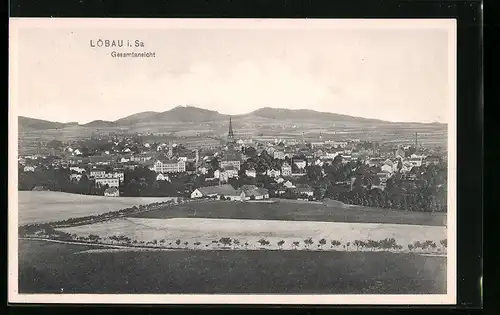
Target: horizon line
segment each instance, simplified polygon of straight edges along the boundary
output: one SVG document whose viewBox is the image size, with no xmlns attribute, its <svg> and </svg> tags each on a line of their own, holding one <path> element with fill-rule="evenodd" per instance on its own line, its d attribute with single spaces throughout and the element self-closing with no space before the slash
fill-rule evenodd
<svg viewBox="0 0 500 315">
<path fill-rule="evenodd" d="M 18 118 L 21 117 L 47 121 L 55 123 L 69 124 L 70 123 L 76 123 L 81 126 L 93 122 L 98 121 L 111 122 L 115 122 L 121 119 L 134 115 L 146 112 L 150 112 L 159 114 L 167 112 L 172 110 L 176 108 L 186 108 L 188 107 L 215 112 L 219 114 L 231 117 L 247 115 L 252 113 L 258 110 L 265 109 L 273 109 L 295 111 L 304 110 L 312 112 L 329 114 L 333 114 L 356 118 L 392 123 L 425 124 L 448 124 L 447 122 L 437 121 L 428 122 L 422 121 L 395 121 L 382 119 L 378 118 L 358 116 L 354 116 L 335 112 L 319 111 L 305 108 L 295 109 L 265 106 L 254 110 L 249 112 L 242 113 L 236 114 L 228 114 L 222 113 L 216 110 L 209 109 L 198 106 L 192 105 L 178 105 L 164 111 L 145 110 L 121 117 L 114 120 L 96 119 L 91 120 L 86 122 L 82 122 L 74 120 L 62 121 L 56 121 L 45 118 L 33 117 L 21 115 L 18 115 Z"/>
</svg>

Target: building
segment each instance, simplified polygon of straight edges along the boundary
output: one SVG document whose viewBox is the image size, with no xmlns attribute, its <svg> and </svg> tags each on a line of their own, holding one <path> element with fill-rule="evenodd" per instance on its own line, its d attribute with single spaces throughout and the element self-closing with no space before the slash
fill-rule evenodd
<svg viewBox="0 0 500 315">
<path fill-rule="evenodd" d="M 82 176 L 82 174 L 76 173 L 76 174 L 74 173 L 72 174 L 70 174 L 70 180 L 73 181 L 79 182 Z"/>
<path fill-rule="evenodd" d="M 273 153 L 273 155 L 274 159 L 278 159 L 282 160 L 285 159 L 285 152 L 281 150 L 275 150 Z"/>
<path fill-rule="evenodd" d="M 90 170 L 90 177 L 95 178 L 103 178 L 105 176 L 106 172 L 104 169 L 95 168 Z"/>
<path fill-rule="evenodd" d="M 294 160 L 294 162 L 295 166 L 299 169 L 305 169 L 306 165 L 306 161 L 305 160 L 301 160 L 297 159 L 298 160 Z"/>
<path fill-rule="evenodd" d="M 314 190 L 309 185 L 303 184 L 305 185 L 297 185 L 295 188 L 296 193 L 300 196 L 303 195 L 305 195 L 309 197 L 313 197 L 314 195 Z"/>
<path fill-rule="evenodd" d="M 250 169 L 249 169 L 245 171 L 245 175 L 249 177 L 254 177 L 255 179 L 256 175 L 256 170 L 252 168 Z"/>
<path fill-rule="evenodd" d="M 438 156 L 427 156 L 423 161 L 423 163 L 427 166 L 434 164 L 435 165 L 439 164 L 442 161 L 440 157 Z"/>
<path fill-rule="evenodd" d="M 254 185 L 243 185 L 240 190 L 241 191 L 240 196 L 240 197 L 242 201 L 247 200 L 258 200 L 269 199 L 269 192 L 268 190 L 264 188 L 260 188 Z"/>
<path fill-rule="evenodd" d="M 35 171 L 35 167 L 34 166 L 26 165 L 28 166 L 24 166 L 23 170 L 25 171 L 23 172 L 33 172 Z"/>
<path fill-rule="evenodd" d="M 228 167 L 219 173 L 219 177 L 220 181 L 225 182 L 226 182 L 231 178 L 237 178 L 238 176 L 238 170 L 233 167 Z"/>
<path fill-rule="evenodd" d="M 292 174 L 292 167 L 286 162 L 284 162 L 281 168 L 281 172 L 282 176 L 291 176 Z"/>
<path fill-rule="evenodd" d="M 185 172 L 186 170 L 186 166 L 185 161 L 181 160 L 169 159 L 171 160 L 157 160 L 153 166 L 153 170 L 157 173 L 174 173 Z"/>
<path fill-rule="evenodd" d="M 239 171 L 241 167 L 241 154 L 238 152 L 234 150 L 229 150 L 220 161 L 220 167 L 223 169 L 230 167 L 233 167 Z"/>
<path fill-rule="evenodd" d="M 413 157 L 408 160 L 408 162 L 413 166 L 420 167 L 423 163 L 423 157 Z"/>
<path fill-rule="evenodd" d="M 281 174 L 280 170 L 274 169 L 271 169 L 267 170 L 267 175 L 271 177 L 279 177 Z"/>
<path fill-rule="evenodd" d="M 156 181 L 166 181 L 170 182 L 170 179 L 168 175 L 166 174 L 158 173 L 157 178 L 156 176 Z"/>
<path fill-rule="evenodd" d="M 110 187 L 112 188 L 107 188 L 104 192 L 104 196 L 109 197 L 119 197 L 119 190 L 115 187 Z"/>
<path fill-rule="evenodd" d="M 95 183 L 96 187 L 101 187 L 107 185 L 110 187 L 119 187 L 120 180 L 118 179 L 120 178 L 95 178 Z"/>
<path fill-rule="evenodd" d="M 231 116 L 229 118 L 229 128 L 228 132 L 227 143 L 229 146 L 233 146 L 235 143 L 234 131 L 233 130 Z"/>
<path fill-rule="evenodd" d="M 73 166 L 69 168 L 70 172 L 74 172 L 78 173 L 82 174 L 81 173 L 85 172 L 85 168 L 77 166 Z"/>
<path fill-rule="evenodd" d="M 240 193 L 236 190 L 229 184 L 214 186 L 202 187 L 195 189 L 191 194 L 191 198 L 195 199 L 204 198 L 212 198 L 219 199 L 222 197 L 228 197 L 232 200 L 241 200 Z"/>
</svg>

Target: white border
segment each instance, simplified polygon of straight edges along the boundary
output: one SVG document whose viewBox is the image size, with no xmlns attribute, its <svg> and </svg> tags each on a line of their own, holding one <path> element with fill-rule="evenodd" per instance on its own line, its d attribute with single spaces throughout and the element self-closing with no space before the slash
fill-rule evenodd
<svg viewBox="0 0 500 315">
<path fill-rule="evenodd" d="M 20 18 L 11 18 L 9 40 L 9 159 L 8 238 L 8 303 L 38 303 L 128 304 L 284 304 L 295 305 L 299 304 L 338 305 L 356 304 L 373 305 L 381 304 L 392 305 L 423 305 L 428 304 L 451 305 L 456 304 L 456 145 L 456 19 L 347 19 L 343 20 L 307 19 L 140 19 Z M 448 31 L 448 91 L 449 95 L 448 150 L 448 210 L 447 217 L 448 247 L 447 270 L 447 294 L 437 295 L 277 295 L 268 294 L 262 295 L 242 295 L 154 294 L 43 294 L 18 294 L 18 237 L 17 233 L 18 221 L 17 211 L 18 203 L 17 183 L 18 179 L 17 159 L 18 155 L 18 115 L 16 110 L 17 62 L 17 32 L 22 28 L 36 28 L 135 29 L 170 29 L 174 28 L 195 29 L 218 29 L 222 28 L 243 29 L 375 29 L 443 29 Z"/>
</svg>

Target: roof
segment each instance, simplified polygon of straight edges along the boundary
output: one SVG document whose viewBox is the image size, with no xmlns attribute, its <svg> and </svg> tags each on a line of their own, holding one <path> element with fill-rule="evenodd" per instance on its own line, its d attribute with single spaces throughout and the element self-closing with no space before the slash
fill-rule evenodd
<svg viewBox="0 0 500 315">
<path fill-rule="evenodd" d="M 201 187 L 196 190 L 200 191 L 203 195 L 209 195 L 213 194 L 230 196 L 234 196 L 239 195 L 237 191 L 230 185 L 228 184 L 224 184 L 226 185 Z"/>
<path fill-rule="evenodd" d="M 108 193 L 115 193 L 120 191 L 115 187 L 110 187 L 112 188 L 108 188 L 103 192 Z"/>
<path fill-rule="evenodd" d="M 158 159 L 157 162 L 159 161 L 160 162 L 163 164 L 177 164 L 179 161 L 175 159 Z"/>
<path fill-rule="evenodd" d="M 292 167 L 286 162 L 285 161 L 282 165 L 282 167 Z"/>
<path fill-rule="evenodd" d="M 245 193 L 246 196 L 260 196 L 265 195 L 269 193 L 267 189 L 258 187 L 254 185 L 243 185 L 240 190 Z"/>
</svg>

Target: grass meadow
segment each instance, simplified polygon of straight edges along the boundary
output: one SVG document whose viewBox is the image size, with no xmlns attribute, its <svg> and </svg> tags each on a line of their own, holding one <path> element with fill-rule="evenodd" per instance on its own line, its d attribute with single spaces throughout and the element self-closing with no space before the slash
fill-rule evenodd
<svg viewBox="0 0 500 315">
<path fill-rule="evenodd" d="M 18 215 L 19 225 L 65 220 L 71 218 L 102 214 L 107 212 L 114 211 L 134 206 L 145 205 L 156 202 L 162 202 L 173 198 L 167 197 L 161 197 L 157 198 L 149 197 L 111 197 L 83 195 L 59 192 L 39 191 L 18 191 Z"/>
<path fill-rule="evenodd" d="M 237 293 L 332 294 L 446 294 L 446 257 L 429 257 L 412 254 L 400 254 L 376 252 L 322 252 L 300 251 L 182 251 L 132 252 L 128 251 L 81 252 L 97 246 L 73 245 L 35 241 L 19 240 L 19 293 L 83 293 L 106 294 L 188 293 L 209 294 Z"/>
<path fill-rule="evenodd" d="M 446 213 L 428 213 L 403 211 L 377 208 L 355 207 L 328 206 L 320 203 L 302 202 L 292 202 L 284 200 L 271 203 L 228 201 L 203 201 L 193 202 L 172 206 L 167 206 L 162 209 L 137 214 L 136 217 L 161 219 L 174 218 L 209 218 L 232 219 L 275 220 L 300 221 L 343 222 L 352 223 L 381 223 L 438 226 L 444 226 L 446 222 Z"/>
</svg>

